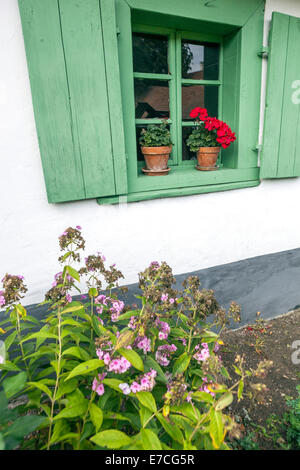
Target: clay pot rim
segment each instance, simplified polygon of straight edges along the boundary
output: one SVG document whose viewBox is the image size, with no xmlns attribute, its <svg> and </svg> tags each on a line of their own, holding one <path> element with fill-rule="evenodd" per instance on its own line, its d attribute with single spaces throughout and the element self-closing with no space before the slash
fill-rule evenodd
<svg viewBox="0 0 300 470">
<path fill-rule="evenodd" d="M 203 152 L 208 153 L 214 153 L 222 148 L 220 147 L 222 146 L 217 146 L 219 147 L 200 147 L 198 150 L 198 152 L 205 153 Z"/>
<path fill-rule="evenodd" d="M 172 145 L 168 146 L 163 146 L 149 147 L 141 146 L 141 150 L 143 154 L 151 154 L 155 156 L 156 155 L 167 154 L 171 153 L 172 149 Z"/>
</svg>

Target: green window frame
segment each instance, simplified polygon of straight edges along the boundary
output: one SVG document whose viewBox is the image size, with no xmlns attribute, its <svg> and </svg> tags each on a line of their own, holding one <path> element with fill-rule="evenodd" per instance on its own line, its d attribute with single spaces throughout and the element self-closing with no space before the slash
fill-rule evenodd
<svg viewBox="0 0 300 470">
<path fill-rule="evenodd" d="M 256 186 L 260 183 L 257 151 L 260 101 L 261 59 L 258 55 L 262 45 L 264 2 L 260 0 L 253 0 L 246 6 L 237 2 L 229 8 L 231 14 L 224 13 L 221 6 L 216 9 L 206 8 L 202 5 L 197 8 L 192 0 L 186 0 L 184 9 L 181 1 L 177 0 L 162 2 L 155 0 L 146 3 L 141 0 L 116 0 L 117 23 L 119 30 L 118 41 L 124 128 L 127 165 L 128 193 L 121 195 L 123 201 L 131 201 L 211 192 L 246 187 Z M 208 42 L 220 42 L 222 57 L 220 61 L 219 94 L 219 117 L 228 123 L 237 134 L 237 141 L 230 147 L 221 153 L 222 164 L 217 172 L 198 172 L 190 161 L 186 161 L 179 165 L 181 148 L 180 109 L 180 96 L 174 96 L 174 87 L 179 92 L 179 87 L 172 84 L 182 79 L 178 75 L 178 62 L 180 50 L 178 44 L 182 35 L 187 39 L 202 40 Z M 136 141 L 136 123 L 146 123 L 135 119 L 134 94 L 134 78 L 144 78 L 145 74 L 133 73 L 132 32 L 154 33 L 167 35 L 171 38 L 169 52 L 170 66 L 176 68 L 176 77 L 163 77 L 155 74 L 152 78 L 169 80 L 171 84 L 170 95 L 171 108 L 175 106 L 176 123 L 172 130 L 176 127 L 175 147 L 170 161 L 171 171 L 167 176 L 146 176 L 140 170 L 141 164 L 137 162 Z M 119 198 L 98 198 L 99 204 L 119 202 Z"/>
</svg>

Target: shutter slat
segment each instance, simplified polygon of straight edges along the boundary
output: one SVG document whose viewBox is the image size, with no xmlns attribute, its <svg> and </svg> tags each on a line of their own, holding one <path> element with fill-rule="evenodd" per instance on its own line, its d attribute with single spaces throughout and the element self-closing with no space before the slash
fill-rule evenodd
<svg viewBox="0 0 300 470">
<path fill-rule="evenodd" d="M 300 131 L 299 115 L 300 111 L 300 106 L 294 103 L 292 99 L 293 90 L 292 85 L 293 81 L 300 76 L 299 44 L 300 38 L 300 19 L 275 12 L 273 12 L 270 40 L 270 51 L 268 69 L 267 91 L 265 117 L 262 153 L 261 154 L 261 178 L 279 178 L 300 176 L 300 170 L 298 146 Z"/>
</svg>

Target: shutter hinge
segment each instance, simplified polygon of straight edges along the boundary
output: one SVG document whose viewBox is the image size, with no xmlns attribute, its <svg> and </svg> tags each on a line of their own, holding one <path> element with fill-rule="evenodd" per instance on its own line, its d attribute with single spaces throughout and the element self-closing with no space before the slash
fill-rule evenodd
<svg viewBox="0 0 300 470">
<path fill-rule="evenodd" d="M 261 151 L 262 145 L 261 144 L 257 144 L 256 147 L 252 148 L 253 151 L 257 152 Z"/>
<path fill-rule="evenodd" d="M 257 52 L 257 55 L 262 58 L 268 58 L 269 52 L 269 47 L 267 46 L 263 46 L 261 50 Z"/>
<path fill-rule="evenodd" d="M 120 34 L 120 29 L 117 25 L 116 29 L 116 33 L 118 37 Z"/>
</svg>

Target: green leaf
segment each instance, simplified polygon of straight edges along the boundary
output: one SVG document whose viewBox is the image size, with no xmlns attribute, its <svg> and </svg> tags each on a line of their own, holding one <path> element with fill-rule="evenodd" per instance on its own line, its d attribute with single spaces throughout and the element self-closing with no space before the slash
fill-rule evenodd
<svg viewBox="0 0 300 470">
<path fill-rule="evenodd" d="M 187 368 L 189 365 L 191 358 L 192 357 L 188 355 L 187 352 L 184 352 L 176 361 L 174 365 L 172 374 L 174 375 L 183 373 Z"/>
<path fill-rule="evenodd" d="M 145 363 L 145 366 L 149 368 L 149 369 L 153 368 L 152 369 L 156 370 L 157 374 L 157 379 L 164 383 L 167 383 L 167 379 L 165 374 L 160 366 L 151 356 L 147 356 Z"/>
<path fill-rule="evenodd" d="M 66 271 L 68 272 L 70 276 L 78 281 L 80 281 L 80 276 L 77 270 L 76 270 L 70 266 L 65 266 Z"/>
<path fill-rule="evenodd" d="M 96 405 L 93 403 L 92 403 L 89 411 L 92 422 L 94 425 L 97 433 L 100 428 L 101 428 L 103 420 L 103 413 L 101 409 Z"/>
<path fill-rule="evenodd" d="M 145 424 L 150 417 L 152 416 L 152 412 L 147 408 L 141 405 L 140 408 L 139 412 L 141 425 L 143 428 L 145 425 Z"/>
<path fill-rule="evenodd" d="M 213 403 L 214 401 L 213 397 L 208 393 L 207 392 L 199 391 L 195 391 L 197 392 L 193 392 L 192 398 L 196 400 L 196 401 L 209 403 Z"/>
<path fill-rule="evenodd" d="M 115 350 L 117 350 L 121 348 L 124 348 L 132 343 L 134 337 L 134 333 L 131 331 L 128 330 L 123 333 L 122 332 L 118 338 L 117 337 L 117 342 L 115 346 Z"/>
<path fill-rule="evenodd" d="M 45 422 L 45 417 L 38 416 L 34 415 L 26 415 L 16 419 L 10 427 L 6 429 L 4 437 L 11 437 L 15 438 L 11 441 L 11 445 L 6 445 L 6 450 L 11 450 L 16 447 L 17 444 L 22 440 L 29 434 L 36 430 L 40 425 Z"/>
<path fill-rule="evenodd" d="M 39 389 L 48 395 L 51 400 L 52 398 L 52 393 L 48 387 L 44 383 L 40 382 L 28 382 L 27 386 L 28 384 L 31 387 L 37 388 Z"/>
<path fill-rule="evenodd" d="M 101 360 L 97 359 L 94 359 L 87 361 L 80 364 L 71 371 L 71 372 L 66 379 L 67 380 L 68 380 L 73 377 L 80 375 L 85 375 L 99 368 L 104 366 L 104 362 Z"/>
<path fill-rule="evenodd" d="M 148 429 L 142 429 L 140 433 L 141 434 L 143 449 L 146 450 L 162 450 L 161 442 L 159 440 L 157 436 L 152 430 Z"/>
<path fill-rule="evenodd" d="M 79 347 L 75 346 L 73 346 L 64 351 L 63 350 L 62 356 L 67 355 L 73 356 L 85 361 L 87 361 L 88 360 L 90 356 L 89 355 L 86 351 Z"/>
<path fill-rule="evenodd" d="M 242 379 L 239 383 L 238 390 L 238 395 L 237 393 L 238 400 L 239 402 L 242 397 L 243 392 L 244 388 L 244 382 Z"/>
<path fill-rule="evenodd" d="M 58 336 L 49 332 L 44 330 L 39 330 L 41 331 L 32 334 L 23 339 L 21 342 L 22 343 L 31 339 L 57 339 L 58 341 Z"/>
<path fill-rule="evenodd" d="M 89 297 L 97 297 L 98 295 L 98 290 L 96 288 L 92 287 L 91 287 L 88 292 Z"/>
<path fill-rule="evenodd" d="M 54 421 L 56 421 L 63 418 L 74 418 L 80 416 L 82 416 L 86 411 L 88 406 L 88 402 L 89 401 L 85 400 L 84 401 L 72 405 L 65 408 L 54 417 Z"/>
<path fill-rule="evenodd" d="M 5 363 L 1 364 L 0 365 L 0 370 L 13 371 L 20 371 L 20 368 L 18 367 L 13 363 L 9 361 L 5 361 Z"/>
<path fill-rule="evenodd" d="M 214 448 L 219 449 L 224 439 L 225 435 L 223 422 L 222 417 L 222 413 L 218 411 L 211 407 L 210 416 L 209 433 L 213 443 Z"/>
<path fill-rule="evenodd" d="M 17 331 L 15 331 L 7 337 L 4 342 L 5 342 L 6 351 L 8 351 L 13 343 L 16 337 L 17 333 Z"/>
<path fill-rule="evenodd" d="M 61 437 L 68 433 L 70 430 L 70 426 L 69 426 L 67 421 L 62 419 L 61 419 L 54 424 L 52 438 L 51 436 L 50 444 L 52 444 L 56 443 L 60 441 Z"/>
<path fill-rule="evenodd" d="M 78 379 L 74 379 L 67 382 L 62 382 L 59 386 L 56 394 L 56 398 L 57 400 L 64 395 L 70 394 L 71 393 L 75 390 L 76 390 L 78 382 Z"/>
<path fill-rule="evenodd" d="M 147 391 L 140 391 L 142 392 L 137 392 L 136 395 L 137 398 L 142 405 L 149 409 L 154 413 L 158 412 L 157 411 L 157 408 L 155 400 L 151 392 Z"/>
<path fill-rule="evenodd" d="M 233 400 L 233 396 L 231 392 L 226 392 L 217 402 L 215 408 L 216 411 L 220 411 L 225 408 L 229 406 L 232 402 Z"/>
<path fill-rule="evenodd" d="M 122 447 L 127 446 L 130 444 L 131 440 L 129 436 L 128 436 L 124 433 L 118 430 L 109 429 L 96 434 L 96 435 L 91 438 L 90 440 L 96 444 L 102 447 L 107 447 L 111 449 L 118 449 Z"/>
<path fill-rule="evenodd" d="M 118 317 L 117 321 L 120 321 L 128 319 L 132 317 L 132 316 L 136 316 L 139 315 L 139 311 L 137 310 L 132 310 L 128 311 L 126 313 L 122 314 Z"/>
<path fill-rule="evenodd" d="M 175 425 L 167 421 L 165 417 L 161 414 L 157 414 L 157 417 L 159 421 L 165 430 L 171 437 L 174 440 L 180 443 L 181 445 L 183 442 L 183 437 L 182 433 L 179 428 Z"/>
<path fill-rule="evenodd" d="M 144 367 L 143 362 L 140 356 L 133 350 L 131 349 L 121 348 L 117 351 L 130 362 L 132 366 L 136 368 L 137 370 L 144 371 Z"/>
<path fill-rule="evenodd" d="M 103 384 L 107 385 L 114 390 L 118 392 L 123 394 L 122 390 L 119 387 L 120 384 L 124 383 L 124 380 L 114 379 L 105 379 L 101 382 L 103 382 Z"/>
<path fill-rule="evenodd" d="M 68 307 L 61 312 L 61 314 L 69 313 L 72 312 L 76 312 L 84 309 L 84 306 L 82 305 L 74 305 L 76 306 L 72 306 Z"/>
<path fill-rule="evenodd" d="M 27 375 L 25 372 L 21 372 L 16 375 L 6 378 L 3 383 L 3 387 L 7 398 L 11 398 L 12 396 L 21 391 L 24 387 L 26 383 L 27 379 Z"/>
</svg>

